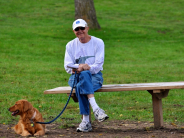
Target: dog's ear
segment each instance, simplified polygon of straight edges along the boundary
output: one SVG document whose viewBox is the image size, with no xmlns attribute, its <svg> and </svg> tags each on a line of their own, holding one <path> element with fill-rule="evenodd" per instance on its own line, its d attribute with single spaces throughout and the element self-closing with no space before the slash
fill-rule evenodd
<svg viewBox="0 0 184 138">
<path fill-rule="evenodd" d="M 27 101 L 23 101 L 23 111 L 25 112 L 33 108 L 33 106 Z"/>
</svg>

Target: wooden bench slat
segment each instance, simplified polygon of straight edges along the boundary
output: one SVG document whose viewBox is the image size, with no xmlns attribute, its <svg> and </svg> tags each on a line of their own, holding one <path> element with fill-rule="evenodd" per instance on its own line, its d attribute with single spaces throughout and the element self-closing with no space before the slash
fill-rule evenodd
<svg viewBox="0 0 184 138">
<path fill-rule="evenodd" d="M 184 89 L 184 82 L 160 82 L 158 83 L 144 83 L 128 84 L 116 84 L 108 85 L 104 85 L 98 90 L 96 91 L 99 92 L 108 92 L 125 91 L 130 91 L 147 90 L 151 90 L 168 89 Z M 71 87 L 69 86 L 65 86 L 63 87 L 59 87 L 52 89 L 44 91 L 44 94 L 51 94 L 66 93 L 70 93 L 71 89 Z M 74 88 L 73 93 L 75 93 L 75 89 Z"/>
</svg>

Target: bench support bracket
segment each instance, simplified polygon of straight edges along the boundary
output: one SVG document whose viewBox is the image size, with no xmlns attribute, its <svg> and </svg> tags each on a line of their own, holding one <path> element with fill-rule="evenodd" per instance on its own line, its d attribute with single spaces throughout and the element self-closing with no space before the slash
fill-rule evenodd
<svg viewBox="0 0 184 138">
<path fill-rule="evenodd" d="M 74 101 L 74 102 L 78 102 L 78 98 L 77 98 L 75 93 L 71 93 L 73 94 L 71 96 Z M 70 96 L 70 93 L 67 93 L 67 96 Z"/>
<path fill-rule="evenodd" d="M 153 109 L 154 121 L 154 127 L 157 128 L 162 128 L 163 126 L 163 118 L 162 103 L 162 98 L 167 97 L 169 92 L 169 89 L 165 89 L 167 90 L 148 90 L 148 91 L 152 96 Z"/>
</svg>

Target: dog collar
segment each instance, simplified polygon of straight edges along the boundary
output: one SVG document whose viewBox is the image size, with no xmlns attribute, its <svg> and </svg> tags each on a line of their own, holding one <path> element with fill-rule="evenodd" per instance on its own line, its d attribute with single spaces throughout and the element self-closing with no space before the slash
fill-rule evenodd
<svg viewBox="0 0 184 138">
<path fill-rule="evenodd" d="M 31 119 L 31 120 L 35 118 L 36 114 L 36 111 L 35 111 Z"/>
<path fill-rule="evenodd" d="M 35 111 L 31 119 L 30 118 L 31 126 L 34 127 L 34 124 L 33 119 L 34 119 L 36 115 L 36 111 Z"/>
</svg>

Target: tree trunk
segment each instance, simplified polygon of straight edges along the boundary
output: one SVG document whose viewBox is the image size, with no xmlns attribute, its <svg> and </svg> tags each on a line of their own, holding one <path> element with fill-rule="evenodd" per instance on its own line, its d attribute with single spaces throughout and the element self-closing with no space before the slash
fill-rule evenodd
<svg viewBox="0 0 184 138">
<path fill-rule="evenodd" d="M 94 4 L 93 0 L 75 0 L 75 19 L 79 19 L 80 18 L 85 20 L 88 24 L 89 28 L 94 29 L 100 29 L 100 26 L 97 20 L 96 16 L 95 7 L 94 9 Z"/>
</svg>

